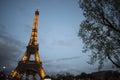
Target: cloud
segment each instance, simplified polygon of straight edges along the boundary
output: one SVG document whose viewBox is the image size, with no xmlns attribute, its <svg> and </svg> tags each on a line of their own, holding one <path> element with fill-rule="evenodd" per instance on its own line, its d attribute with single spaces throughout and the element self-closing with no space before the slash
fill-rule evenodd
<svg viewBox="0 0 120 80">
<path fill-rule="evenodd" d="M 77 59 L 82 58 L 79 56 L 73 56 L 75 57 L 70 57 L 60 58 L 53 60 L 48 60 L 42 62 L 46 63 L 53 62 L 65 61 Z"/>
<path fill-rule="evenodd" d="M 8 34 L 5 30 L 5 26 L 1 24 L 0 25 L 0 71 L 4 65 L 5 67 L 6 65 L 6 69 L 13 69 L 14 66 L 15 68 L 15 63 L 18 59 L 20 55 L 18 55 L 22 52 L 21 49 L 22 43 L 19 41 L 10 36 L 10 34 Z"/>
<path fill-rule="evenodd" d="M 64 46 L 72 46 L 73 45 L 73 41 L 71 40 L 57 40 L 52 43 L 53 45 Z"/>
<path fill-rule="evenodd" d="M 73 72 L 74 74 L 77 70 L 74 68 L 72 68 L 72 66 L 73 64 L 68 63 L 72 61 L 71 60 L 81 59 L 80 58 L 80 56 L 74 56 L 72 57 L 68 57 L 60 58 L 52 60 L 49 60 L 43 61 L 44 66 L 45 64 L 45 69 L 47 72 L 48 73 L 52 73 L 50 72 L 55 73 L 68 72 Z M 74 71 L 71 71 L 71 69 L 74 69 Z"/>
</svg>

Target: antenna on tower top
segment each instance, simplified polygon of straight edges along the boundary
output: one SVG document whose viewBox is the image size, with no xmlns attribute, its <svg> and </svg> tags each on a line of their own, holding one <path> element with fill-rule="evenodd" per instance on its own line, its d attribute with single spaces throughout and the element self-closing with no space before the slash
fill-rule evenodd
<svg viewBox="0 0 120 80">
<path fill-rule="evenodd" d="M 39 15 L 39 13 L 38 8 L 35 12 L 35 15 Z"/>
</svg>

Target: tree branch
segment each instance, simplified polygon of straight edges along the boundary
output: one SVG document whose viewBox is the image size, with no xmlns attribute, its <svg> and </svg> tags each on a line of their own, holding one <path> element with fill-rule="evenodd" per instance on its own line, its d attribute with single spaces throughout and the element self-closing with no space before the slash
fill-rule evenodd
<svg viewBox="0 0 120 80">
<path fill-rule="evenodd" d="M 110 54 L 107 55 L 109 60 L 118 68 L 120 68 L 120 65 L 114 62 L 109 55 Z"/>
<path fill-rule="evenodd" d="M 120 30 L 114 27 L 110 22 L 111 21 L 107 21 L 109 20 L 107 19 L 103 16 L 102 15 L 104 24 L 105 25 L 109 27 L 115 31 L 119 33 L 120 33 Z M 104 22 L 104 20 L 105 20 L 105 21 Z M 108 23 L 105 23 L 106 22 Z"/>
</svg>

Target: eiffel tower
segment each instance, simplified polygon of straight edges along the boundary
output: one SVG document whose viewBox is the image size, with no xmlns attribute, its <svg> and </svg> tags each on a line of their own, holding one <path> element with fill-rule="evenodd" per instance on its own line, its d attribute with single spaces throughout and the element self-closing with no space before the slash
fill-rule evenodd
<svg viewBox="0 0 120 80">
<path fill-rule="evenodd" d="M 21 60 L 21 61 L 18 62 L 18 66 L 13 70 L 15 71 L 12 71 L 9 78 L 11 79 L 9 80 L 22 80 L 23 78 L 24 76 L 26 80 L 31 80 L 30 77 L 32 74 L 32 80 L 36 80 L 36 76 L 38 75 L 39 76 L 41 80 L 43 80 L 46 75 L 44 70 L 42 66 L 42 63 L 40 59 L 38 51 L 39 49 L 37 38 L 38 38 L 38 21 L 39 11 L 37 11 L 39 10 L 35 11 L 34 22 L 32 29 L 32 31 L 31 35 L 30 40 L 27 47 L 25 48 L 27 48 L 25 53 Z M 34 60 L 30 60 L 30 56 L 32 55 L 34 56 Z"/>
</svg>

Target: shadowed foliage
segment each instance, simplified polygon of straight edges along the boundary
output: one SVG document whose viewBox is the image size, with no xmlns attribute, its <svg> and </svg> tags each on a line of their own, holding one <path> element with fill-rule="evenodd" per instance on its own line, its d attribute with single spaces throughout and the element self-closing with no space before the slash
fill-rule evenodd
<svg viewBox="0 0 120 80">
<path fill-rule="evenodd" d="M 91 57 L 90 64 L 94 64 L 95 62 L 99 62 L 99 69 L 101 69 L 103 67 L 104 63 L 106 60 L 110 60 L 117 68 L 120 68 L 120 4 L 120 0 L 79 0 L 80 9 L 81 7 L 83 10 L 83 15 L 85 16 L 85 20 L 80 24 L 79 36 L 83 41 L 84 45 L 83 50 L 85 52 L 90 50 L 93 53 L 89 56 Z"/>
</svg>

